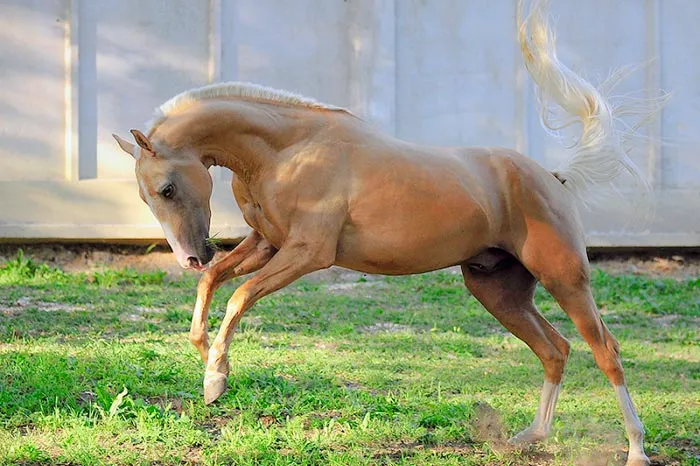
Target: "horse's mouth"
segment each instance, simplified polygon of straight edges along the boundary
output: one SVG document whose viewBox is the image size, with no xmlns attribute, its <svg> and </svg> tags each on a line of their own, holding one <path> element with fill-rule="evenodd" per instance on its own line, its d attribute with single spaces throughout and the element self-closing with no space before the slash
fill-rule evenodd
<svg viewBox="0 0 700 466">
<path fill-rule="evenodd" d="M 205 271 L 208 269 L 211 262 L 214 256 L 215 252 L 213 248 L 209 244 L 205 243 L 204 249 L 202 254 L 198 254 L 195 256 L 188 256 L 186 266 L 183 268 L 189 269 L 193 269 L 199 271 Z"/>
<path fill-rule="evenodd" d="M 190 256 L 187 261 L 187 265 L 183 268 L 189 269 L 193 269 L 199 271 L 206 271 L 209 267 L 209 261 L 203 263 L 198 257 Z"/>
</svg>

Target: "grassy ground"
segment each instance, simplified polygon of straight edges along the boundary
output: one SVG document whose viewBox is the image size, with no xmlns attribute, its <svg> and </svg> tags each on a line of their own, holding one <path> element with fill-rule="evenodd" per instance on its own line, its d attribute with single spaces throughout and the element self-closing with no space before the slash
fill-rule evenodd
<svg viewBox="0 0 700 466">
<path fill-rule="evenodd" d="M 229 390 L 212 407 L 203 405 L 201 387 L 203 368 L 187 336 L 196 283 L 192 277 L 170 281 L 165 274 L 110 270 L 89 274 L 68 274 L 19 257 L 0 267 L 0 464 L 125 465 L 160 464 L 291 464 L 590 465 L 621 464 L 627 444 L 612 390 L 570 322 L 545 292 L 537 291 L 541 310 L 572 342 L 573 348 L 551 438 L 542 444 L 522 450 L 507 449 L 502 440 L 528 424 L 534 415 L 542 379 L 541 366 L 527 347 L 507 333 L 465 290 L 458 275 L 445 272 L 402 278 L 360 278 L 348 283 L 329 283 L 305 280 L 262 300 L 244 318 L 232 345 Z M 657 465 L 700 465 L 700 279 L 666 280 L 594 273 L 595 292 L 606 321 L 621 343 L 630 389 L 646 425 L 648 451 Z M 240 281 L 236 281 L 218 291 L 210 322 L 216 327 L 222 319 L 225 302 Z"/>
</svg>

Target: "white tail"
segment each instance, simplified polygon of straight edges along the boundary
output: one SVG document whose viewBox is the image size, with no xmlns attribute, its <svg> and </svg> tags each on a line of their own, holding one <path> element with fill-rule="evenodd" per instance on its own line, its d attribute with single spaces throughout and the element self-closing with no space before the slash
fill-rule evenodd
<svg viewBox="0 0 700 466">
<path fill-rule="evenodd" d="M 628 142 L 635 136 L 638 129 L 648 123 L 662 108 L 668 100 L 669 94 L 650 100 L 622 97 L 613 102 L 605 97 L 619 82 L 634 71 L 635 67 L 624 68 L 614 73 L 597 89 L 558 60 L 555 47 L 555 37 L 548 23 L 545 11 L 547 0 L 532 0 L 531 12 L 523 19 L 519 16 L 519 39 L 526 67 L 536 86 L 541 121 L 546 131 L 555 137 L 560 138 L 559 130 L 577 123 L 582 127 L 581 136 L 573 147 L 575 153 L 552 173 L 586 206 L 592 197 L 594 185 L 606 184 L 615 190 L 613 182 L 626 171 L 642 189 L 634 197 L 634 201 L 647 200 L 652 193 L 651 186 L 629 156 Z M 619 118 L 623 116 L 637 116 L 637 121 L 632 125 L 625 125 Z M 557 110 L 563 110 L 566 115 L 562 120 L 553 121 Z"/>
</svg>

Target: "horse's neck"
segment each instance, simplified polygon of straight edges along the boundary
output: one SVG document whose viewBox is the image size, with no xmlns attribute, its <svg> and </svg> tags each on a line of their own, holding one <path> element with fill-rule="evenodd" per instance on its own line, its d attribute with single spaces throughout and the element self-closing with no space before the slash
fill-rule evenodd
<svg viewBox="0 0 700 466">
<path fill-rule="evenodd" d="M 318 116 L 318 110 L 244 101 L 219 101 L 199 106 L 176 125 L 170 125 L 166 132 L 172 142 L 182 147 L 194 146 L 206 166 L 211 163 L 228 168 L 236 174 L 239 179 L 249 178 L 263 167 L 277 163 L 280 153 L 297 144 L 302 144 L 316 133 L 322 126 Z"/>
</svg>

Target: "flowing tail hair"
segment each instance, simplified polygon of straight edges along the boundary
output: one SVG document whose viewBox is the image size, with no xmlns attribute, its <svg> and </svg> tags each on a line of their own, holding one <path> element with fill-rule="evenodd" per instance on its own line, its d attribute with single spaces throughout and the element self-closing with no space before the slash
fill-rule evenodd
<svg viewBox="0 0 700 466">
<path fill-rule="evenodd" d="M 639 67 L 629 66 L 615 72 L 597 88 L 578 75 L 558 60 L 555 47 L 555 38 L 545 12 L 547 0 L 532 0 L 529 14 L 524 19 L 518 14 L 519 40 L 526 68 L 535 83 L 542 125 L 549 134 L 561 140 L 560 130 L 578 123 L 581 128 L 580 138 L 572 147 L 574 154 L 552 172 L 584 206 L 590 207 L 589 202 L 603 192 L 592 190 L 595 185 L 606 184 L 615 191 L 619 193 L 614 183 L 625 171 L 641 189 L 634 196 L 633 201 L 649 201 L 653 192 L 650 184 L 629 156 L 629 141 L 638 136 L 637 131 L 652 120 L 661 110 L 671 95 L 665 94 L 653 99 L 644 99 L 628 96 L 606 98 L 619 82 L 635 71 Z M 621 120 L 623 116 L 639 117 L 632 125 Z M 519 10 L 522 11 L 523 0 L 519 0 Z"/>
</svg>

